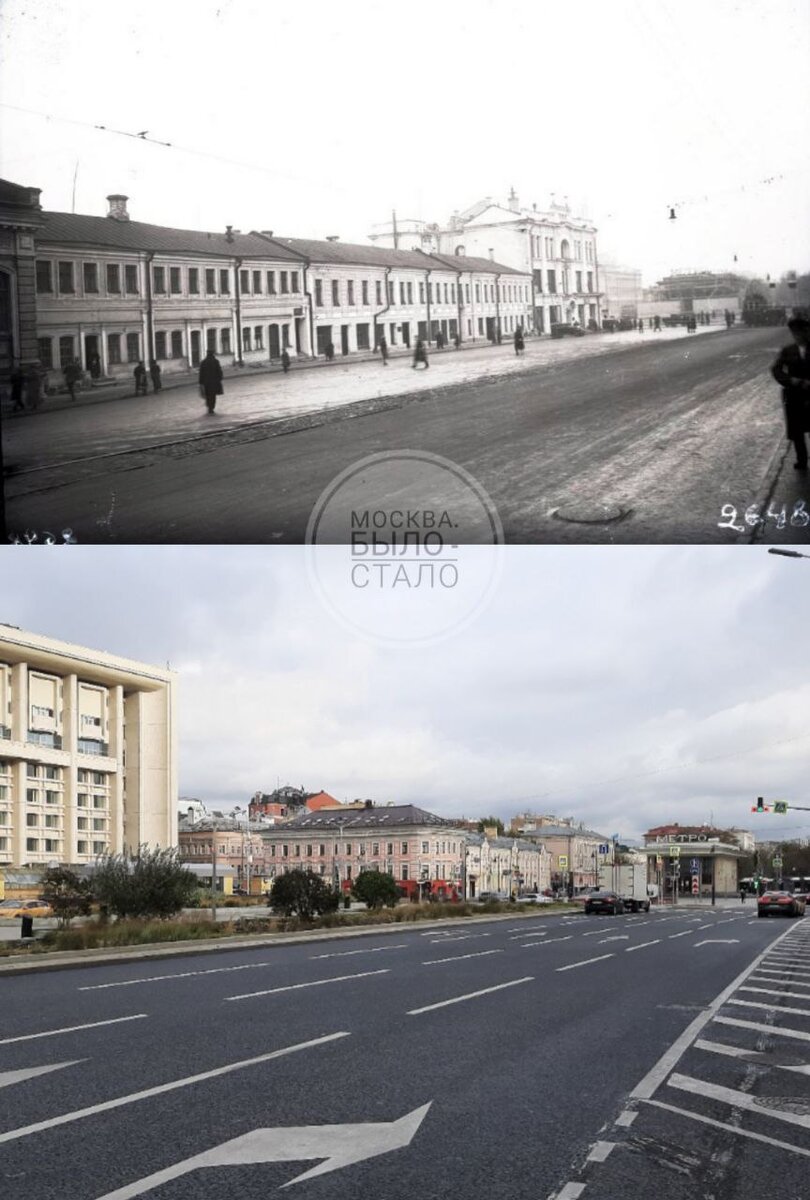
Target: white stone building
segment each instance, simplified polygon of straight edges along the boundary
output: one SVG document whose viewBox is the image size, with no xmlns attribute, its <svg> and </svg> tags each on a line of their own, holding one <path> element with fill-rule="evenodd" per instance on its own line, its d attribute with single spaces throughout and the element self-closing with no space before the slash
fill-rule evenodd
<svg viewBox="0 0 810 1200">
<path fill-rule="evenodd" d="M 165 373 L 196 367 L 208 349 L 213 349 L 225 365 L 267 363 L 287 347 L 291 356 L 310 353 L 301 261 L 295 254 L 257 235 L 227 230 L 221 233 L 179 230 L 130 220 L 124 195 L 110 195 L 107 217 L 43 211 L 36 237 L 36 287 L 38 356 L 51 384 L 60 384 L 64 365 L 77 358 L 84 370 L 93 375 L 94 360 L 100 377 L 131 378 L 136 362 L 155 359 Z"/>
<path fill-rule="evenodd" d="M 542 891 L 550 887 L 552 856 L 545 847 L 523 838 L 503 837 L 489 837 L 483 834 L 469 833 L 466 840 L 466 873 L 467 897 L 472 899 L 487 892 L 524 894 L 528 892 Z"/>
<path fill-rule="evenodd" d="M 461 212 L 456 212 L 444 226 L 413 220 L 376 226 L 369 236 L 373 244 L 407 249 L 417 248 L 430 253 L 490 256 L 530 277 L 532 284 L 533 329 L 539 333 L 548 333 L 552 324 L 577 324 L 586 328 L 591 320 L 601 325 L 599 265 L 596 227 L 584 218 L 573 215 L 567 201 L 559 203 L 554 198 L 546 210 L 522 208 L 513 189 L 505 206 L 489 196 Z"/>
</svg>

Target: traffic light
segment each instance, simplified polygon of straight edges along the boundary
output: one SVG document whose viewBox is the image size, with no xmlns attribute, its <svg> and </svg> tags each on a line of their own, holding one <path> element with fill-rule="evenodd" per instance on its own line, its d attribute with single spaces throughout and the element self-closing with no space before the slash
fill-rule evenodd
<svg viewBox="0 0 810 1200">
<path fill-rule="evenodd" d="M 760 796 L 757 800 L 756 806 L 752 806 L 751 812 L 762 813 L 770 812 L 769 806 L 765 805 L 764 798 Z"/>
<path fill-rule="evenodd" d="M 782 801 L 775 801 L 773 807 L 773 813 L 783 815 L 787 814 L 788 808 L 788 802 Z"/>
</svg>

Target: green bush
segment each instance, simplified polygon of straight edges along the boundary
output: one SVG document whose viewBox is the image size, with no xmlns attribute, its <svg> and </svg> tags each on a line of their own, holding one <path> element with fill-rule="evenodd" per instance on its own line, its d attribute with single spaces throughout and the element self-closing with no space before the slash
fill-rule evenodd
<svg viewBox="0 0 810 1200">
<path fill-rule="evenodd" d="M 368 909 L 380 909 L 384 907 L 392 908 L 396 906 L 399 900 L 399 891 L 396 883 L 392 876 L 384 872 L 370 870 L 361 872 L 355 880 L 352 888 L 352 892 L 355 898 L 365 903 Z"/>
<path fill-rule="evenodd" d="M 68 868 L 59 866 L 47 869 L 42 877 L 41 896 L 50 905 L 62 928 L 67 928 L 74 917 L 88 915 L 91 910 L 90 884 Z"/>
<path fill-rule="evenodd" d="M 146 846 L 140 846 L 136 854 L 108 854 L 99 858 L 93 875 L 92 888 L 98 902 L 119 918 L 170 918 L 195 900 L 198 892 L 196 879 L 179 860 L 177 851 L 173 849 L 150 849 Z"/>
<path fill-rule="evenodd" d="M 310 872 L 296 869 L 281 875 L 275 879 L 270 895 L 270 904 L 274 912 L 280 913 L 286 917 L 298 916 L 305 921 L 311 921 L 316 916 L 337 910 L 339 894 L 328 886 L 322 878 Z"/>
</svg>

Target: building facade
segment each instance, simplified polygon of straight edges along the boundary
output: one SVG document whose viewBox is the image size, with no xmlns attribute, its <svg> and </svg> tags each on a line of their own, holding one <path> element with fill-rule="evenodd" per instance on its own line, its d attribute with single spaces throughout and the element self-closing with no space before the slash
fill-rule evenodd
<svg viewBox="0 0 810 1200">
<path fill-rule="evenodd" d="M 177 765 L 175 699 L 175 678 L 172 672 L 0 625 L 0 864 L 14 867 L 90 863 L 101 853 L 146 845 L 166 847 L 177 845 Z"/>
<path fill-rule="evenodd" d="M 376 226 L 369 236 L 373 244 L 407 249 L 413 248 L 436 254 L 490 257 L 511 267 L 530 279 L 533 321 L 524 328 L 540 333 L 549 333 L 552 324 L 601 325 L 599 264 L 597 249 L 597 228 L 589 221 L 573 214 L 567 200 L 558 202 L 554 196 L 545 211 L 521 207 L 513 188 L 506 204 L 487 197 L 463 211 L 456 211 L 444 225 L 412 220 Z"/>
<path fill-rule="evenodd" d="M 520 895 L 531 892 L 542 892 L 551 887 L 552 877 L 551 865 L 552 857 L 546 847 L 524 838 L 508 837 L 491 837 L 476 833 L 468 833 L 466 839 L 466 894 L 469 900 L 488 892 Z"/>
<path fill-rule="evenodd" d="M 551 857 L 552 887 L 576 892 L 590 886 L 599 886 L 606 870 L 613 865 L 616 848 L 614 841 L 606 835 L 577 824 L 570 818 L 542 815 L 522 814 L 512 820 L 512 829 L 520 831 L 524 838 L 545 846 Z"/>
<path fill-rule="evenodd" d="M 35 291 L 35 236 L 41 225 L 40 190 L 22 186 L 0 179 L 0 379 L 7 380 L 15 363 L 25 371 L 30 370 L 37 358 L 36 298 Z"/>
<path fill-rule="evenodd" d="M 603 260 L 600 265 L 601 311 L 603 320 L 625 320 L 635 321 L 640 314 L 639 307 L 643 299 L 642 275 L 640 269 L 627 267 Z"/>
<path fill-rule="evenodd" d="M 256 235 L 245 235 L 230 229 L 216 233 L 172 229 L 130 220 L 126 195 L 110 195 L 107 217 L 42 211 L 36 237 L 37 355 L 51 385 L 61 383 L 64 366 L 75 360 L 93 378 L 130 378 L 137 362 L 155 360 L 167 373 L 196 367 L 209 349 L 225 363 L 249 366 L 278 359 L 285 347 L 291 355 L 310 353 L 301 263 L 298 256 Z"/>
<path fill-rule="evenodd" d="M 739 889 L 739 863 L 747 854 L 739 838 L 740 830 L 721 830 L 708 825 L 694 826 L 681 826 L 677 823 L 650 828 L 644 835 L 644 851 L 648 859 L 648 879 L 659 886 L 659 894 L 665 899 L 676 899 L 680 896 L 692 896 L 704 899 L 737 896 Z"/>
<path fill-rule="evenodd" d="M 259 828 L 255 825 L 225 817 L 214 818 L 205 816 L 195 822 L 181 817 L 178 830 L 179 858 L 184 862 L 199 868 L 204 877 L 203 867 L 208 867 L 207 878 L 211 879 L 212 865 L 216 856 L 218 877 L 221 866 L 231 869 L 237 886 L 251 893 L 262 891 L 265 877 L 264 844 Z"/>
</svg>

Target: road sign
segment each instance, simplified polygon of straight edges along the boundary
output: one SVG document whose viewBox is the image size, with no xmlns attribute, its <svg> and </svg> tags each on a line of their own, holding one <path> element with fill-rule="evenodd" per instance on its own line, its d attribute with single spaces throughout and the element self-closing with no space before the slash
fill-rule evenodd
<svg viewBox="0 0 810 1200">
<path fill-rule="evenodd" d="M 692 895 L 698 895 L 700 890 L 700 881 L 698 876 L 694 875 L 692 878 Z"/>
<path fill-rule="evenodd" d="M 568 869 L 568 855 L 559 855 L 558 860 L 560 869 Z"/>
<path fill-rule="evenodd" d="M 782 801 L 775 801 L 773 807 L 773 813 L 784 815 L 788 813 L 788 802 Z"/>
<path fill-rule="evenodd" d="M 777 856 L 773 858 L 773 866 L 778 869 L 783 866 L 783 859 Z"/>
<path fill-rule="evenodd" d="M 690 870 L 693 875 L 699 873 L 700 869 L 700 864 L 698 859 L 692 858 L 690 861 Z"/>
<path fill-rule="evenodd" d="M 607 855 L 609 852 L 609 848 L 608 844 L 600 844 L 597 852 L 601 855 Z"/>
<path fill-rule="evenodd" d="M 122 1200 L 141 1195 L 168 1181 L 202 1168 L 221 1166 L 241 1166 L 277 1162 L 288 1162 L 321 1159 L 325 1161 L 290 1180 L 284 1187 L 409 1145 L 419 1128 L 430 1107 L 429 1103 L 392 1122 L 294 1127 L 261 1128 L 221 1144 L 106 1195 L 100 1200 Z"/>
<path fill-rule="evenodd" d="M 669 854 L 671 858 L 676 858 L 680 857 L 681 848 L 677 845 L 671 844 L 669 846 Z"/>
</svg>

